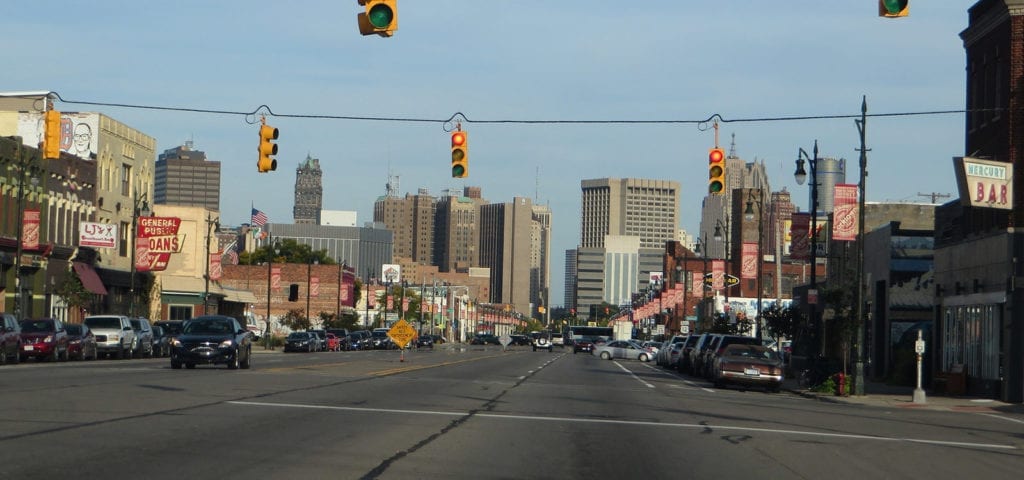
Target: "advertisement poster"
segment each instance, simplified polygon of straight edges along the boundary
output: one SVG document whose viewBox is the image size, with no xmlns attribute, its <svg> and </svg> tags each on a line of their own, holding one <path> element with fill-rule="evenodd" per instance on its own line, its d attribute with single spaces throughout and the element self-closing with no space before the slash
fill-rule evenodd
<svg viewBox="0 0 1024 480">
<path fill-rule="evenodd" d="M 758 246 L 757 242 L 745 242 L 742 246 L 741 278 L 746 279 L 756 279 L 757 268 Z"/>
<path fill-rule="evenodd" d="M 810 220 L 810 213 L 792 213 L 791 231 L 790 235 L 792 239 L 791 248 L 791 258 L 795 260 L 806 260 L 810 258 L 809 240 Z"/>
<path fill-rule="evenodd" d="M 834 205 L 832 239 L 838 241 L 856 241 L 858 221 L 857 185 L 853 184 L 836 184 L 834 192 Z"/>
<path fill-rule="evenodd" d="M 137 222 L 136 243 L 136 270 L 141 272 L 148 271 L 161 271 L 166 270 L 171 254 L 180 252 L 183 242 L 178 235 L 181 219 L 174 217 L 140 217 Z"/>
<path fill-rule="evenodd" d="M 40 236 L 40 210 L 27 209 L 23 211 L 22 228 L 22 248 L 33 250 L 39 248 Z"/>
<path fill-rule="evenodd" d="M 281 267 L 271 267 L 271 287 L 273 291 L 278 292 L 281 290 Z"/>
<path fill-rule="evenodd" d="M 98 248 L 115 248 L 117 239 L 118 229 L 117 225 L 89 222 L 80 222 L 79 235 L 79 246 Z"/>
<path fill-rule="evenodd" d="M 313 276 L 310 279 L 309 291 L 311 297 L 318 297 L 319 293 L 319 285 L 320 287 L 319 277 Z"/>
<path fill-rule="evenodd" d="M 209 276 L 211 280 L 219 280 L 222 276 L 222 265 L 221 260 L 222 254 L 218 253 L 212 253 L 209 257 Z"/>
<path fill-rule="evenodd" d="M 725 264 L 724 260 L 712 260 L 712 289 L 718 291 L 725 289 Z"/>
</svg>

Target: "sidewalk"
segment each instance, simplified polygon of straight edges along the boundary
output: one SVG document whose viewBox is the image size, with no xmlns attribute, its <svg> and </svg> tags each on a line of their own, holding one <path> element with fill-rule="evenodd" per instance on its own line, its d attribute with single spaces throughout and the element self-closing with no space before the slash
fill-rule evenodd
<svg viewBox="0 0 1024 480">
<path fill-rule="evenodd" d="M 865 382 L 865 396 L 840 396 L 806 390 L 800 387 L 797 379 L 785 378 L 782 389 L 802 396 L 828 402 L 882 407 L 983 413 L 1005 413 L 1024 414 L 1024 405 L 1007 403 L 987 398 L 933 395 L 926 390 L 925 403 L 912 403 L 914 387 L 890 385 L 878 382 Z"/>
</svg>

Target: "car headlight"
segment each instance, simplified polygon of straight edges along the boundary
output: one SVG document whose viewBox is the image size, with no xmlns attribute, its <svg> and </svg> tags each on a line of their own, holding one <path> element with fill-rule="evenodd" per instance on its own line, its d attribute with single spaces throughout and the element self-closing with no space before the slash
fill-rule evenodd
<svg viewBox="0 0 1024 480">
<path fill-rule="evenodd" d="M 234 343 L 232 339 L 228 339 L 223 341 L 222 341 L 220 345 L 218 346 L 221 348 L 228 348 L 233 347 Z"/>
<path fill-rule="evenodd" d="M 171 345 L 175 347 L 180 347 L 182 346 L 181 342 L 177 339 L 173 339 L 171 342 Z"/>
<path fill-rule="evenodd" d="M 117 342 L 120 340 L 120 336 L 117 334 L 112 334 L 107 336 L 108 340 L 108 341 Z"/>
<path fill-rule="evenodd" d="M 53 341 L 53 336 L 51 335 L 47 335 L 43 340 L 44 343 L 52 343 Z"/>
</svg>

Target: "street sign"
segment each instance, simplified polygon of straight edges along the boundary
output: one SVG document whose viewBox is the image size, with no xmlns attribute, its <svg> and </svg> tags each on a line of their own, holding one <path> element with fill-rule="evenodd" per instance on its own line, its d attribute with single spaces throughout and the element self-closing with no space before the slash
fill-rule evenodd
<svg viewBox="0 0 1024 480">
<path fill-rule="evenodd" d="M 507 334 L 503 334 L 497 338 L 503 347 L 507 347 L 511 342 L 512 340 L 511 336 Z"/>
<path fill-rule="evenodd" d="M 404 349 L 407 345 L 416 335 L 416 331 L 403 319 L 396 322 L 392 328 L 388 330 L 387 334 L 400 348 Z"/>
<path fill-rule="evenodd" d="M 739 282 L 739 278 L 735 276 L 726 274 L 725 277 L 725 281 L 726 287 L 736 286 Z M 711 287 L 713 284 L 713 277 L 711 273 L 707 273 L 704 277 L 704 285 L 707 287 Z"/>
</svg>

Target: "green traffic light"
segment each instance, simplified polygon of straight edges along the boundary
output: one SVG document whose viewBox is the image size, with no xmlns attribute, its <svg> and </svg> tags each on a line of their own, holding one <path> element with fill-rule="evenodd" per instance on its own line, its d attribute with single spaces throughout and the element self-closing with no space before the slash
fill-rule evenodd
<svg viewBox="0 0 1024 480">
<path fill-rule="evenodd" d="M 465 173 L 465 167 L 462 165 L 453 165 L 452 170 L 452 177 L 455 178 L 460 178 L 464 177 Z"/>
<path fill-rule="evenodd" d="M 894 15 L 897 14 L 906 8 L 909 0 L 882 0 L 882 3 L 887 12 Z"/>
<path fill-rule="evenodd" d="M 385 28 L 393 22 L 394 17 L 394 13 L 390 6 L 383 4 L 378 4 L 371 7 L 368 13 L 367 18 L 371 25 L 376 28 Z"/>
<path fill-rule="evenodd" d="M 712 193 L 719 193 L 723 191 L 723 185 L 720 181 L 714 181 L 709 183 L 709 192 Z"/>
</svg>

